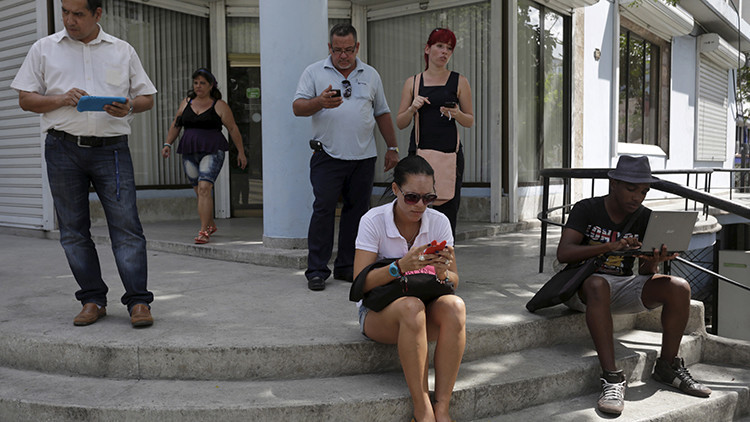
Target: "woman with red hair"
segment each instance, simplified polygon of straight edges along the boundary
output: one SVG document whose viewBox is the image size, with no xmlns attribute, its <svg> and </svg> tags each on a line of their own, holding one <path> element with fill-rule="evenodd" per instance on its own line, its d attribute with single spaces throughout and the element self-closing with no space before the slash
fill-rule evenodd
<svg viewBox="0 0 750 422">
<path fill-rule="evenodd" d="M 455 189 L 453 198 L 443 204 L 432 207 L 447 216 L 455 236 L 457 215 L 460 203 L 460 194 L 464 164 L 463 149 L 460 144 L 456 124 L 466 127 L 471 127 L 474 121 L 471 91 L 467 78 L 447 68 L 456 43 L 456 36 L 450 29 L 436 28 L 430 34 L 424 48 L 425 70 L 419 74 L 408 78 L 405 82 L 402 91 L 401 101 L 396 121 L 399 129 L 407 128 L 415 115 L 415 125 L 419 125 L 419 140 L 415 139 L 415 130 L 412 129 L 409 147 L 409 154 L 416 154 L 417 148 L 435 150 L 448 153 L 457 152 Z"/>
</svg>

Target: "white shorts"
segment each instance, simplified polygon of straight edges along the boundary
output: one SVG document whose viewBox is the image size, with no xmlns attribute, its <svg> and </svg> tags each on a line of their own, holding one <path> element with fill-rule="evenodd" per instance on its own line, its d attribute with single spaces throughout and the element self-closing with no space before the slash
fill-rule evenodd
<svg viewBox="0 0 750 422">
<path fill-rule="evenodd" d="M 613 314 L 630 314 L 642 312 L 649 309 L 643 303 L 641 298 L 644 285 L 654 275 L 641 275 L 621 276 L 597 273 L 592 276 L 601 277 L 609 283 L 610 289 L 610 309 Z M 586 306 L 581 300 L 577 292 L 567 301 L 563 303 L 571 309 L 582 312 L 586 312 Z"/>
</svg>

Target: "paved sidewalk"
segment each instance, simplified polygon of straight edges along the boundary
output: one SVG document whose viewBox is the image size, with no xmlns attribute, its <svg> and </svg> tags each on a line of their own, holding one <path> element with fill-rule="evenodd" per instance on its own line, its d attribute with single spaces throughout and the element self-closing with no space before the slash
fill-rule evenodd
<svg viewBox="0 0 750 422">
<path fill-rule="evenodd" d="M 156 294 L 152 308 L 156 323 L 151 328 L 136 330 L 130 327 L 126 309 L 118 302 L 123 292 L 109 244 L 97 242 L 105 280 L 110 287 L 107 317 L 90 327 L 73 327 L 72 320 L 80 308 L 73 295 L 77 288 L 58 240 L 0 234 L 0 284 L 4 293 L 0 297 L 0 335 L 37 333 L 53 341 L 71 341 L 85 343 L 129 342 L 180 347 L 213 345 L 247 347 L 266 345 L 293 345 L 358 342 L 364 339 L 359 333 L 354 302 L 348 301 L 349 283 L 328 279 L 326 291 L 316 292 L 308 291 L 302 269 L 269 267 L 182 255 L 168 252 L 148 250 L 149 288 Z M 460 241 L 457 246 L 457 260 L 461 282 L 457 293 L 467 302 L 469 330 L 537 319 L 566 312 L 562 306 L 545 310 L 536 315 L 527 312 L 523 306 L 549 275 L 537 273 L 540 231 L 536 229 L 490 237 Z M 218 220 L 219 229 L 207 248 L 262 248 L 260 219 Z M 144 224 L 147 239 L 180 245 L 192 244 L 195 221 Z M 556 241 L 554 236 L 549 241 L 553 254 Z M 95 228 L 94 233 L 105 234 L 104 228 Z M 552 259 L 547 258 L 546 268 L 551 268 Z"/>
</svg>

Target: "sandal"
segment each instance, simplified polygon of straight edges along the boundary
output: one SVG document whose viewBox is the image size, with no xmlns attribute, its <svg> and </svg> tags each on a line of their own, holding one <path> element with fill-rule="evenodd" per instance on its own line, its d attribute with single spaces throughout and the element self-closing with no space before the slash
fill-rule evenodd
<svg viewBox="0 0 750 422">
<path fill-rule="evenodd" d="M 194 242 L 197 244 L 205 244 L 209 242 L 209 235 L 208 231 L 199 231 L 199 232 L 198 236 L 194 238 Z"/>
<path fill-rule="evenodd" d="M 212 235 L 218 230 L 216 226 L 207 226 L 206 228 L 206 232 L 207 232 L 209 236 Z"/>
</svg>

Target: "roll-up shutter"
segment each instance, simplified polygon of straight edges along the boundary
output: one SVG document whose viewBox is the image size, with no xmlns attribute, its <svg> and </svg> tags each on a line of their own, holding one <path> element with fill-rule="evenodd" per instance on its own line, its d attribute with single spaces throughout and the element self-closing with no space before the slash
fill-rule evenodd
<svg viewBox="0 0 750 422">
<path fill-rule="evenodd" d="M 715 62 L 718 65 L 727 70 L 732 69 L 736 69 L 744 65 L 745 61 L 745 55 L 741 53 L 716 33 L 708 33 L 698 36 L 698 49 L 701 54 Z"/>
<path fill-rule="evenodd" d="M 545 6 L 565 14 L 571 14 L 574 9 L 590 6 L 597 3 L 600 0 L 543 0 L 538 2 Z"/>
<path fill-rule="evenodd" d="M 694 18 L 690 14 L 680 7 L 668 4 L 663 0 L 649 0 L 645 1 L 627 0 L 619 0 L 621 14 L 646 29 L 663 39 L 671 41 L 672 37 L 687 35 L 693 30 L 694 22 Z"/>
<path fill-rule="evenodd" d="M 0 0 L 0 8 L 3 12 L 0 16 L 0 225 L 27 228 L 47 228 L 51 223 L 52 210 L 45 210 L 45 188 L 46 182 L 43 171 L 42 143 L 40 129 L 40 115 L 23 111 L 18 104 L 18 94 L 10 85 L 33 43 L 44 33 L 40 33 L 40 28 L 46 28 L 46 21 L 39 22 L 44 16 L 45 2 L 34 1 Z"/>
<path fill-rule="evenodd" d="M 700 53 L 699 64 L 699 79 L 697 118 L 696 161 L 725 161 L 727 152 L 728 126 L 727 109 L 728 71 L 704 55 Z"/>
</svg>

